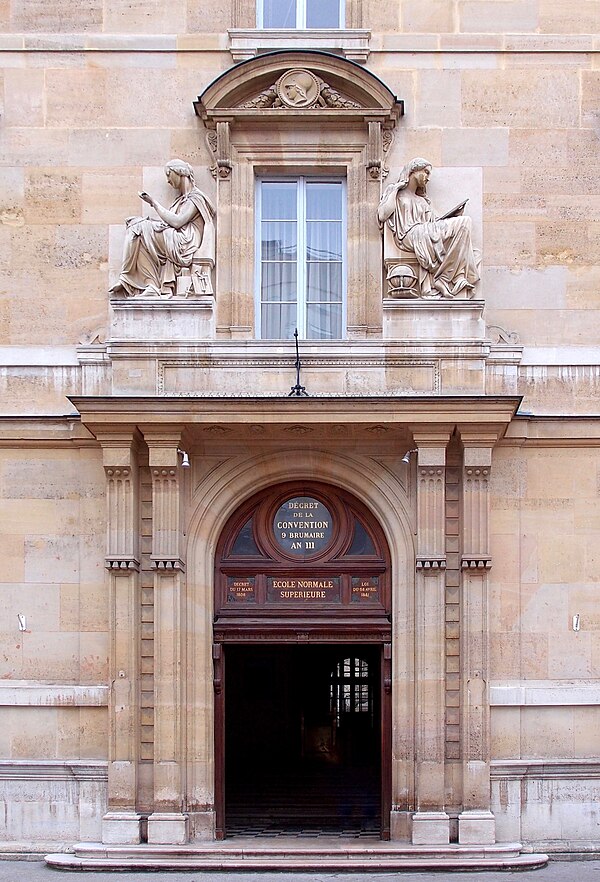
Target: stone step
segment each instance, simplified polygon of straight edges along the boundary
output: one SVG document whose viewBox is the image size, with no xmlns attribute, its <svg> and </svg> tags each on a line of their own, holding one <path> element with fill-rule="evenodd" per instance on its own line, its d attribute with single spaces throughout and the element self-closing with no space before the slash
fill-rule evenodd
<svg viewBox="0 0 600 882">
<path fill-rule="evenodd" d="M 308 839 L 278 836 L 270 839 L 248 838 L 181 846 L 155 845 L 111 846 L 80 842 L 70 853 L 46 855 L 46 862 L 50 867 L 88 870 L 101 869 L 258 870 L 349 870 L 487 869 L 532 868 L 543 866 L 549 858 L 544 854 L 522 853 L 520 844 L 508 843 L 485 846 L 419 846 L 370 840 L 318 837 Z"/>
</svg>

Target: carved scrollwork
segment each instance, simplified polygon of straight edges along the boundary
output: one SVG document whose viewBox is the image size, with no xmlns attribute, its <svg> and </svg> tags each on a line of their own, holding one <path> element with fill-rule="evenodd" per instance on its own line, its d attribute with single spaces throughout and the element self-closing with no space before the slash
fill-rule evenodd
<svg viewBox="0 0 600 882">
<path fill-rule="evenodd" d="M 343 95 L 336 89 L 306 69 L 292 69 L 283 74 L 276 82 L 242 105 L 246 109 L 276 109 L 283 108 L 296 109 L 325 108 L 358 109 L 360 105 Z"/>
<path fill-rule="evenodd" d="M 499 326 L 493 325 L 488 327 L 487 329 L 491 342 L 495 344 L 506 345 L 517 345 L 521 342 L 518 333 L 509 331 Z"/>
</svg>

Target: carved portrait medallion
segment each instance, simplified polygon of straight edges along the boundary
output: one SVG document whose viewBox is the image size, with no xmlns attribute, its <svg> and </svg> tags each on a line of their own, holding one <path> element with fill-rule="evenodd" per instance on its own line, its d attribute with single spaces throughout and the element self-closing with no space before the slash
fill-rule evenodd
<svg viewBox="0 0 600 882">
<path fill-rule="evenodd" d="M 310 107 L 316 103 L 319 97 L 320 89 L 320 84 L 316 76 L 307 70 L 295 69 L 287 72 L 280 77 L 276 84 L 277 95 L 284 106 L 292 108 L 305 108 Z"/>
</svg>

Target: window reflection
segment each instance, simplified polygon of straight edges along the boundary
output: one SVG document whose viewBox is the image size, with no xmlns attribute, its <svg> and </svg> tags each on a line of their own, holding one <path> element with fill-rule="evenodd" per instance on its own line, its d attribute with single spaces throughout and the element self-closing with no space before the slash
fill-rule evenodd
<svg viewBox="0 0 600 882">
<path fill-rule="evenodd" d="M 356 714 L 373 714 L 373 687 L 371 682 L 368 662 L 360 657 L 350 656 L 338 661 L 331 674 L 330 697 L 330 710 L 336 721 L 336 725 L 340 726 L 343 715 Z"/>
</svg>

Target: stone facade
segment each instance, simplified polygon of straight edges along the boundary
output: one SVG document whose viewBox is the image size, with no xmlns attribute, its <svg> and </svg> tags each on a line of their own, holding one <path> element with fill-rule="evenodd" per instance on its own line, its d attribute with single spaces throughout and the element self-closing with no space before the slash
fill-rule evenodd
<svg viewBox="0 0 600 882">
<path fill-rule="evenodd" d="M 436 849 L 516 843 L 542 851 L 589 851 L 599 847 L 598 748 L 600 622 L 596 607 L 600 490 L 598 192 L 598 0 L 577 4 L 545 0 L 345 0 L 345 27 L 331 32 L 257 29 L 254 1 L 152 0 L 146 4 L 12 0 L 0 5 L 2 159 L 0 167 L 0 469 L 3 626 L 0 633 L 0 801 L 5 806 L 4 850 L 57 851 L 81 841 L 118 845 L 208 843 L 216 836 L 213 637 L 215 547 L 230 516 L 252 494 L 294 477 L 344 488 L 368 507 L 386 535 L 392 571 L 391 841 Z M 343 178 L 346 198 L 344 339 L 300 340 L 301 380 L 310 397 L 287 398 L 296 377 L 293 339 L 260 339 L 257 330 L 256 180 L 265 175 Z M 416 155 L 433 165 L 427 195 L 442 212 L 464 199 L 482 276 L 468 296 L 448 299 L 393 296 L 377 213 L 383 190 Z M 216 208 L 215 254 L 187 268 L 171 297 L 115 297 L 127 218 L 141 212 L 138 190 L 172 204 L 163 166 L 175 155 L 194 167 L 196 185 Z M 315 95 L 296 105 L 276 86 L 298 69 L 313 76 Z"/>
</svg>

